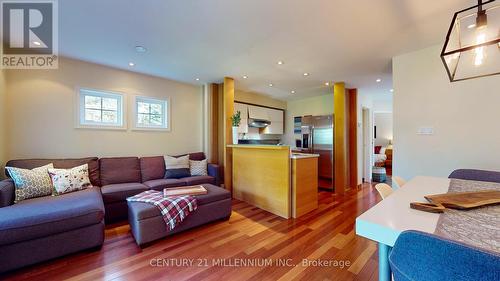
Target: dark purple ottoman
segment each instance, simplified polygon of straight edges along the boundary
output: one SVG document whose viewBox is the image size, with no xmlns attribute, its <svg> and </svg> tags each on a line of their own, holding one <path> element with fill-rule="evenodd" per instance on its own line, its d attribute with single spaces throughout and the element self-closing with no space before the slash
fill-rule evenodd
<svg viewBox="0 0 500 281">
<path fill-rule="evenodd" d="M 209 184 L 202 184 L 207 189 L 208 193 L 204 195 L 196 195 L 198 207 L 196 211 L 192 213 L 179 225 L 173 231 L 168 231 L 164 221 L 158 208 L 151 204 L 139 202 L 127 202 L 128 206 L 128 218 L 132 233 L 138 245 L 142 245 L 149 242 L 198 226 L 214 221 L 229 218 L 231 214 L 231 193 L 225 189 Z"/>
</svg>

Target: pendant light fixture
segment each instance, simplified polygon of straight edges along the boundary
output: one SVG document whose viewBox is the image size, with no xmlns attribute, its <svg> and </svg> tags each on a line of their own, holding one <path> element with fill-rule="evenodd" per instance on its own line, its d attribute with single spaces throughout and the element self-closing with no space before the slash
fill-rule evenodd
<svg viewBox="0 0 500 281">
<path fill-rule="evenodd" d="M 451 24 L 447 34 L 445 43 L 441 53 L 441 58 L 444 64 L 451 82 L 459 81 L 476 78 L 500 74 L 500 5 L 498 1 L 494 0 L 485 2 L 479 0 L 477 5 L 460 11 L 455 13 Z"/>
</svg>

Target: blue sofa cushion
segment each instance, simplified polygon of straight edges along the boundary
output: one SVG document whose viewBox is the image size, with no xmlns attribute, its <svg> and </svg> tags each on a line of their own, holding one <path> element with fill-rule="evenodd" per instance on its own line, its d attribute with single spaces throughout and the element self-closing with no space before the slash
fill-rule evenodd
<svg viewBox="0 0 500 281">
<path fill-rule="evenodd" d="M 164 178 L 167 179 L 178 179 L 190 176 L 191 175 L 190 172 L 189 168 L 179 168 L 177 169 L 167 169 L 165 172 L 165 174 Z"/>
<path fill-rule="evenodd" d="M 127 197 L 133 196 L 149 189 L 146 185 L 139 183 L 121 183 L 119 184 L 112 184 L 103 186 L 101 189 L 103 200 L 105 204 L 116 202 L 125 202 Z"/>
<path fill-rule="evenodd" d="M 94 188 L 66 194 L 59 196 L 49 196 L 25 200 L 10 206 L 0 208 L 0 245 L 9 244 L 48 236 L 100 223 L 104 217 L 104 207 L 99 188 Z"/>
<path fill-rule="evenodd" d="M 500 255 L 490 252 L 485 251 L 433 235 L 415 231 L 406 231 L 399 236 L 393 248 L 389 257 L 390 265 L 396 281 L 425 280 L 447 280 L 462 281 L 471 280 L 494 281 L 500 280 Z"/>
<path fill-rule="evenodd" d="M 181 179 L 187 186 L 205 184 L 216 184 L 216 181 L 214 177 L 210 176 L 188 176 L 190 177 L 185 177 Z"/>
<path fill-rule="evenodd" d="M 7 180 L 0 181 L 0 208 L 11 205 L 14 203 L 15 195 L 15 187 L 14 183 L 12 179 L 5 179 Z"/>
<path fill-rule="evenodd" d="M 182 186 L 186 186 L 186 182 L 179 179 L 157 179 L 155 180 L 150 180 L 143 183 L 145 185 L 152 189 L 159 191 L 161 191 L 165 188 Z"/>
</svg>

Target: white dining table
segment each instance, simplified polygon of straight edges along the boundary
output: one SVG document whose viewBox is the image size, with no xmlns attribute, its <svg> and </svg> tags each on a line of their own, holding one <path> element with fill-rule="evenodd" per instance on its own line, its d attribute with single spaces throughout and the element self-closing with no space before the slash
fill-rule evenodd
<svg viewBox="0 0 500 281">
<path fill-rule="evenodd" d="M 389 196 L 365 212 L 356 219 L 356 234 L 374 241 L 378 242 L 379 270 L 379 281 L 387 281 L 391 280 L 391 272 L 388 258 L 391 250 L 401 232 L 408 230 L 415 230 L 430 233 L 434 233 L 439 218 L 439 214 L 420 211 L 409 208 L 411 202 L 427 202 L 424 196 L 429 195 L 446 193 L 449 188 L 450 180 L 446 178 L 419 176 L 409 181 L 402 187 L 396 190 Z"/>
</svg>

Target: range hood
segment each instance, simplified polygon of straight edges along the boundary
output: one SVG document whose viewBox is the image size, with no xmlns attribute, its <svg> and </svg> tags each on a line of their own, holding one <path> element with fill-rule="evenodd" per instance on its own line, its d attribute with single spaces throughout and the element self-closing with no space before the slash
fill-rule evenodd
<svg viewBox="0 0 500 281">
<path fill-rule="evenodd" d="M 272 122 L 267 120 L 261 119 L 252 119 L 250 118 L 248 122 L 248 126 L 250 127 L 259 128 L 264 128 L 270 125 L 271 123 Z"/>
<path fill-rule="evenodd" d="M 269 121 L 269 116 L 268 111 L 266 108 L 254 106 L 249 106 L 248 109 L 248 125 L 249 127 L 258 128 L 265 128 L 271 124 L 271 121 Z"/>
</svg>

